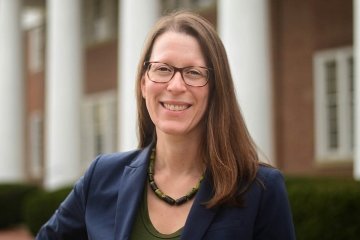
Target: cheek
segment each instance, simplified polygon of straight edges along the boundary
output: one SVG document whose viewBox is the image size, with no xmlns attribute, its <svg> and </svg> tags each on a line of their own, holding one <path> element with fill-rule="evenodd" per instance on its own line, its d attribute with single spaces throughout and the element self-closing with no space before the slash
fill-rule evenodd
<svg viewBox="0 0 360 240">
<path fill-rule="evenodd" d="M 204 96 L 203 105 L 202 114 L 202 118 L 204 118 L 207 113 L 209 109 L 210 100 L 210 96 L 207 94 L 208 95 Z"/>
<path fill-rule="evenodd" d="M 203 100 L 202 104 L 204 109 L 206 110 L 208 108 L 209 102 L 209 98 L 210 98 L 209 94 L 209 90 L 207 88 L 202 97 L 202 102 Z"/>
</svg>

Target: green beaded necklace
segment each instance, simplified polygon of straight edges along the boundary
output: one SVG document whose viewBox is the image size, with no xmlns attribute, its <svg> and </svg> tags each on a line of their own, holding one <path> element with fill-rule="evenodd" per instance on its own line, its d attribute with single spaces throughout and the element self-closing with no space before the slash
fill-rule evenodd
<svg viewBox="0 0 360 240">
<path fill-rule="evenodd" d="M 191 189 L 186 195 L 177 199 L 173 199 L 173 198 L 163 193 L 157 186 L 154 179 L 154 172 L 155 152 L 155 148 L 153 148 L 151 153 L 149 166 L 148 171 L 148 178 L 150 186 L 153 191 L 158 198 L 166 202 L 167 204 L 172 205 L 176 205 L 178 206 L 183 204 L 194 197 L 198 190 L 200 186 L 201 181 L 203 180 L 204 176 L 202 176 L 196 186 Z"/>
</svg>

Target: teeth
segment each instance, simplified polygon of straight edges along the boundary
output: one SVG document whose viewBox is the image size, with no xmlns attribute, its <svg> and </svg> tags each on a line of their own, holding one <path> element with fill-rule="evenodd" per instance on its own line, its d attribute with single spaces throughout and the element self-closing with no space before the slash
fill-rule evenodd
<svg viewBox="0 0 360 240">
<path fill-rule="evenodd" d="M 168 104 L 164 103 L 164 107 L 169 110 L 174 111 L 180 111 L 184 110 L 189 106 L 185 105 L 178 105 Z"/>
</svg>

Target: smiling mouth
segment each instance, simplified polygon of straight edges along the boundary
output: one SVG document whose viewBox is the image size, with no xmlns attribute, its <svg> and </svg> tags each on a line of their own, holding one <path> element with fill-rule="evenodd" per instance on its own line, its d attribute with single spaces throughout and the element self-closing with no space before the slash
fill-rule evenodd
<svg viewBox="0 0 360 240">
<path fill-rule="evenodd" d="M 167 109 L 167 110 L 174 111 L 182 111 L 190 107 L 191 106 L 186 104 L 180 105 L 170 104 L 166 103 L 162 103 L 163 107 Z"/>
</svg>

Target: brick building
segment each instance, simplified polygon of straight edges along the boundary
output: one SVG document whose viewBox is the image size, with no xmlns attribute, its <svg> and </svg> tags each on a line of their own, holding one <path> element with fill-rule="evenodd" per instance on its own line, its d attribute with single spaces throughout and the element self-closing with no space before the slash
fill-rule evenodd
<svg viewBox="0 0 360 240">
<path fill-rule="evenodd" d="M 72 182 L 80 176 L 95 156 L 102 152 L 121 151 L 136 148 L 134 81 L 138 57 L 147 32 L 159 16 L 175 9 L 184 8 L 199 12 L 216 26 L 228 52 L 239 102 L 251 133 L 265 157 L 287 174 L 344 176 L 360 178 L 360 156 L 356 143 L 360 137 L 360 130 L 355 127 L 359 122 L 360 88 L 356 83 L 354 72 L 359 68 L 354 60 L 358 43 L 355 37 L 359 27 L 356 20 L 360 12 L 352 0 L 292 0 L 258 0 L 254 1 L 198 0 L 179 1 L 175 0 L 61 0 L 0 0 L 0 99 L 2 116 L 0 120 L 0 181 L 35 181 L 52 188 Z"/>
</svg>

